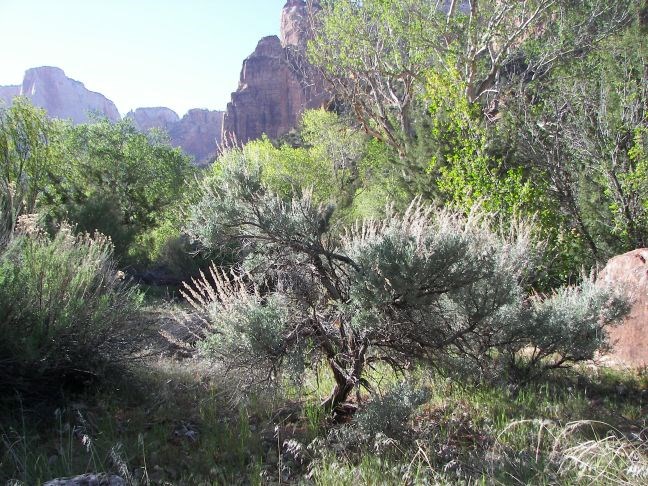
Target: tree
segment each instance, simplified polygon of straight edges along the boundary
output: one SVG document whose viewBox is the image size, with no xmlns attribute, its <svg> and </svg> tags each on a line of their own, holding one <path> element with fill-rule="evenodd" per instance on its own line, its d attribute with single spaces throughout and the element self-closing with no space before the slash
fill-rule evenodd
<svg viewBox="0 0 648 486">
<path fill-rule="evenodd" d="M 39 197 L 42 193 L 51 163 L 50 156 L 51 148 L 50 143 L 51 125 L 44 111 L 34 107 L 24 98 L 16 98 L 9 109 L 0 109 L 0 212 L 3 216 L 2 223 L 4 232 L 12 234 L 19 215 L 34 213 Z"/>
<path fill-rule="evenodd" d="M 107 120 L 98 120 L 93 123 L 73 126 L 59 122 L 56 140 L 56 158 L 58 162 L 50 172 L 42 208 L 54 221 L 69 220 L 75 222 L 79 231 L 91 232 L 98 230 L 112 238 L 116 253 L 119 257 L 141 262 L 147 259 L 148 251 L 144 242 L 149 234 L 165 224 L 171 210 L 181 203 L 187 180 L 194 173 L 188 158 L 181 150 L 170 146 L 165 138 L 156 133 L 142 134 L 128 120 L 112 123 Z"/>
<path fill-rule="evenodd" d="M 578 86 L 571 86 L 570 92 L 574 93 L 563 128 L 566 142 L 571 147 L 574 161 L 589 172 L 602 193 L 602 207 L 595 208 L 588 206 L 587 201 L 579 201 L 592 232 L 602 237 L 599 245 L 604 257 L 610 256 L 609 250 L 620 251 L 642 247 L 648 245 L 648 152 L 648 54 L 648 45 L 644 36 L 635 28 L 612 40 L 583 67 L 585 74 Z M 601 231 L 601 227 L 611 222 L 612 226 L 609 232 Z"/>
<path fill-rule="evenodd" d="M 648 188 L 646 184 L 646 148 L 648 137 L 647 99 L 646 44 L 638 24 L 605 41 L 599 50 L 592 52 L 568 70 L 556 70 L 547 80 L 524 87 L 510 104 L 501 124 L 509 133 L 508 144 L 517 165 L 523 169 L 532 184 L 546 186 L 545 195 L 553 204 L 557 226 L 574 235 L 573 240 L 582 256 L 577 258 L 563 246 L 562 253 L 572 255 L 572 270 L 583 264 L 602 263 L 615 254 L 647 245 L 648 237 L 646 232 L 648 201 Z"/>
<path fill-rule="evenodd" d="M 513 2 L 486 0 L 432 2 L 417 0 L 334 0 L 323 3 L 323 11 L 313 14 L 313 29 L 316 34 L 309 46 L 309 58 L 320 70 L 330 86 L 362 124 L 367 132 L 395 148 L 404 158 L 416 143 L 416 120 L 425 109 L 420 100 L 427 73 L 431 70 L 439 74 L 455 71 L 461 73 L 465 97 L 470 103 L 479 102 L 486 113 L 497 111 L 500 100 L 517 81 L 527 82 L 545 77 L 556 67 L 588 52 L 601 41 L 631 21 L 635 0 L 600 0 L 584 1 L 558 0 L 524 0 Z"/>
<path fill-rule="evenodd" d="M 324 360 L 334 377 L 335 387 L 322 405 L 329 410 L 337 409 L 360 385 L 370 389 L 365 370 L 381 361 L 399 370 L 421 360 L 441 368 L 457 359 L 483 367 L 491 364 L 495 353 L 509 358 L 506 363 L 518 369 L 520 362 L 532 364 L 532 377 L 539 371 L 589 358 L 605 339 L 605 326 L 627 313 L 624 301 L 605 289 L 584 284 L 580 287 L 565 289 L 545 298 L 529 295 L 526 284 L 537 254 L 525 224 L 501 235 L 490 230 L 492 223 L 478 213 L 466 218 L 447 212 L 437 212 L 415 200 L 404 213 L 391 213 L 383 220 L 369 220 L 341 230 L 334 223 L 334 207 L 317 205 L 309 191 L 296 188 L 291 199 L 276 196 L 263 183 L 262 168 L 248 162 L 240 150 L 229 157 L 217 176 L 206 179 L 201 200 L 190 209 L 187 233 L 207 247 L 237 246 L 242 264 L 229 272 L 217 269 L 186 287 L 186 296 L 213 327 L 202 346 L 204 352 L 220 360 L 243 379 L 273 379 L 286 367 L 300 370 Z M 551 338 L 534 330 L 541 324 Z M 534 350 L 530 361 L 525 358 L 527 349 Z"/>
</svg>

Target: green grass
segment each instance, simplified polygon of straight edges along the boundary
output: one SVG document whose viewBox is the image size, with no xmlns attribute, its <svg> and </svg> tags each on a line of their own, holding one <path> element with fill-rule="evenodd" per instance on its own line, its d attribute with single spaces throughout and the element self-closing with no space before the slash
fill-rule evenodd
<svg viewBox="0 0 648 486">
<path fill-rule="evenodd" d="M 368 436 L 352 422 L 336 424 L 317 406 L 332 386 L 325 372 L 306 376 L 301 386 L 287 385 L 281 391 L 244 394 L 228 386 L 221 372 L 198 360 L 177 361 L 169 357 L 151 360 L 92 394 L 71 397 L 54 407 L 9 401 L 0 412 L 0 485 L 12 479 L 29 486 L 52 478 L 106 470 L 120 474 L 132 484 L 276 484 L 281 483 L 305 484 L 648 484 L 642 472 L 648 461 L 647 447 L 631 439 L 647 427 L 646 378 L 640 373 L 600 370 L 589 375 L 563 374 L 514 392 L 504 387 L 484 385 L 462 385 L 420 369 L 411 373 L 410 379 L 429 390 L 429 399 L 416 410 L 401 437 Z M 376 371 L 382 393 L 403 379 L 383 369 Z M 365 391 L 360 407 L 372 399 Z"/>
</svg>

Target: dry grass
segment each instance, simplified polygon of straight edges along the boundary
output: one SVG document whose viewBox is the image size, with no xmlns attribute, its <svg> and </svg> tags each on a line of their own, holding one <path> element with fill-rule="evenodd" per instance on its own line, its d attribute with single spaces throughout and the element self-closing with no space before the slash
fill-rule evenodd
<svg viewBox="0 0 648 486">
<path fill-rule="evenodd" d="M 567 424 L 556 437 L 553 454 L 556 461 L 560 464 L 559 473 L 566 476 L 575 476 L 578 480 L 591 485 L 629 485 L 648 484 L 648 428 L 636 433 L 624 433 L 618 429 L 602 422 L 590 421 L 579 421 Z M 594 437 L 593 439 L 574 443 L 572 437 L 581 433 L 582 429 L 587 429 Z M 601 437 L 596 430 L 604 430 L 605 434 Z M 569 442 L 574 445 L 565 447 Z"/>
</svg>

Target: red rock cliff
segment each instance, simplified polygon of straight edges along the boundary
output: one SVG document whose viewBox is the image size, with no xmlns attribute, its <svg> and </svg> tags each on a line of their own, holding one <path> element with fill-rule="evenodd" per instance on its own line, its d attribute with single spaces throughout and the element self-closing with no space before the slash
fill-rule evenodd
<svg viewBox="0 0 648 486">
<path fill-rule="evenodd" d="M 223 139 L 242 143 L 261 137 L 264 133 L 273 140 L 287 133 L 296 126 L 304 110 L 321 106 L 327 101 L 328 97 L 322 88 L 323 83 L 308 64 L 305 57 L 306 42 L 309 37 L 308 20 L 309 9 L 317 8 L 317 2 L 309 8 L 304 0 L 288 0 L 282 11 L 281 22 L 281 40 L 276 36 L 266 37 L 260 40 L 255 50 L 243 63 L 238 90 L 233 93 L 224 118 L 223 131 Z"/>
<path fill-rule="evenodd" d="M 214 160 L 216 156 L 217 150 L 221 142 L 221 137 L 224 112 L 204 109 L 192 109 L 179 121 L 174 124 L 168 129 L 172 145 L 181 147 L 186 153 L 194 157 L 195 164 L 200 165 L 206 165 Z"/>
<path fill-rule="evenodd" d="M 11 86 L 0 86 L 0 106 L 3 102 L 5 106 L 10 106 L 11 102 L 14 97 L 19 96 L 21 87 L 20 85 L 13 85 Z"/>
<path fill-rule="evenodd" d="M 182 119 L 172 110 L 165 107 L 155 107 L 151 108 L 139 108 L 128 113 L 126 117 L 131 119 L 136 127 L 143 132 L 155 128 L 164 129 L 169 134 L 171 145 L 182 148 L 184 152 L 193 157 L 195 165 L 206 165 L 214 159 L 221 141 L 224 112 L 204 109 L 191 109 Z"/>
<path fill-rule="evenodd" d="M 180 121 L 180 119 L 176 112 L 166 107 L 147 107 L 145 108 L 137 108 L 136 110 L 128 112 L 125 118 L 131 119 L 138 130 L 143 131 L 147 131 L 153 128 L 157 128 L 167 130 L 174 124 Z"/>
</svg>

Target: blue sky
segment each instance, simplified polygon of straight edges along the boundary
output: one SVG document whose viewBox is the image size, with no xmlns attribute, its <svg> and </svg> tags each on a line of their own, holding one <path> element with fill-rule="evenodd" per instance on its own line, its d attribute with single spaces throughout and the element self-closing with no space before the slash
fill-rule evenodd
<svg viewBox="0 0 648 486">
<path fill-rule="evenodd" d="M 190 108 L 224 109 L 231 93 L 237 87 L 242 60 L 252 52 L 261 36 L 279 34 L 280 16 L 284 0 L 0 0 L 0 85 L 20 84 L 25 70 L 31 67 L 46 65 L 61 67 L 68 76 L 84 83 L 88 89 L 100 92 L 115 102 L 122 115 L 135 107 L 156 106 L 169 106 L 181 116 Z"/>
</svg>

